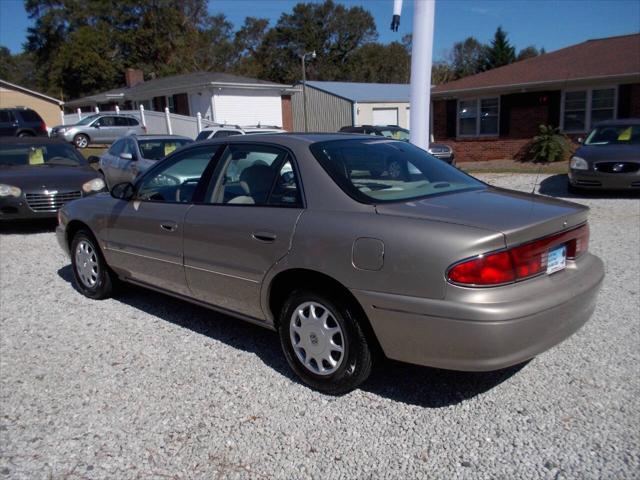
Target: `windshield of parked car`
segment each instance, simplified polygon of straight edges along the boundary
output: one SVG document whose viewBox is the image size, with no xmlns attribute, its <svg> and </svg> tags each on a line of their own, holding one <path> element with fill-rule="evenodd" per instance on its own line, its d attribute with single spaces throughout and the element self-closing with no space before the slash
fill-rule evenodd
<svg viewBox="0 0 640 480">
<path fill-rule="evenodd" d="M 188 139 L 151 139 L 149 140 L 138 140 L 139 148 L 143 158 L 151 160 L 160 160 L 182 146 L 193 142 Z"/>
<path fill-rule="evenodd" d="M 640 145 L 640 125 L 609 125 L 594 128 L 587 138 L 584 144 L 589 146 L 608 145 Z"/>
<path fill-rule="evenodd" d="M 483 184 L 455 168 L 432 156 L 425 151 L 407 142 L 388 139 L 363 138 L 331 141 L 315 143 L 309 147 L 316 158 L 333 179 L 344 191 L 355 199 L 364 203 L 378 203 L 410 200 L 448 192 L 478 188 L 485 188 Z"/>
<path fill-rule="evenodd" d="M 88 125 L 100 116 L 98 115 L 91 115 L 86 117 L 85 117 L 77 122 L 76 125 L 80 125 L 85 126 L 83 125 Z"/>
<path fill-rule="evenodd" d="M 380 135 L 388 138 L 392 138 L 398 140 L 409 141 L 409 132 L 403 129 L 394 128 L 388 129 L 381 128 L 383 129 L 379 129 Z"/>
<path fill-rule="evenodd" d="M 31 143 L 19 144 L 21 143 L 9 143 L 5 144 L 0 144 L 0 166 L 23 166 L 30 167 L 53 166 L 58 165 L 75 167 L 76 166 L 87 165 L 86 160 L 75 150 L 73 146 L 63 143 L 58 144 L 54 143 L 43 144 Z"/>
</svg>

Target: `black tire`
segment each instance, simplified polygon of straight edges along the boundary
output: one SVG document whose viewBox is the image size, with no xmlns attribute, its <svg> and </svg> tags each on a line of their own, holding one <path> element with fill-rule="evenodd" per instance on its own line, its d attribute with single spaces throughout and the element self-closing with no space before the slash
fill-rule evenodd
<svg viewBox="0 0 640 480">
<path fill-rule="evenodd" d="M 19 138 L 23 138 L 34 137 L 34 135 L 30 132 L 23 131 L 25 132 L 20 132 L 18 135 Z"/>
<path fill-rule="evenodd" d="M 89 142 L 90 140 L 88 136 L 84 134 L 77 134 L 74 138 L 73 140 L 74 144 L 77 148 L 81 149 L 85 148 L 89 146 Z"/>
<path fill-rule="evenodd" d="M 342 296 L 327 292 L 316 292 L 309 290 L 297 290 L 292 293 L 285 303 L 280 313 L 279 326 L 279 334 L 282 348 L 286 359 L 292 369 L 305 384 L 323 393 L 333 395 L 341 395 L 351 391 L 367 379 L 371 371 L 373 360 L 372 353 L 365 334 L 356 317 L 357 310 L 350 305 Z M 294 314 L 301 306 L 310 303 L 317 304 L 328 311 L 331 325 L 337 325 L 341 331 L 331 338 L 342 343 L 342 355 L 335 370 L 329 374 L 318 374 L 311 371 L 311 364 L 308 368 L 298 356 L 293 343 L 291 325 L 295 321 Z M 310 362 L 317 364 L 314 357 Z"/>
<path fill-rule="evenodd" d="M 79 230 L 74 236 L 72 240 L 70 249 L 73 274 L 76 288 L 84 295 L 90 298 L 98 300 L 105 299 L 111 297 L 114 292 L 118 280 L 116 275 L 107 265 L 96 240 L 92 234 L 86 230 Z M 81 265 L 77 264 L 81 259 L 78 251 L 81 245 L 90 247 L 89 251 L 85 251 L 84 255 L 93 259 Z M 87 269 L 86 265 L 92 262 L 96 265 L 95 272 L 91 277 L 92 284 L 87 279 Z"/>
</svg>

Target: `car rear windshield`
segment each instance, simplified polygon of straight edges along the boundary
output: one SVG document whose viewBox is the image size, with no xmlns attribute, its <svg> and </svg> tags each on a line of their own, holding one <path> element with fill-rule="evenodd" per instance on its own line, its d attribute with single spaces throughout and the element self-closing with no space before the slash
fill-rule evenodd
<svg viewBox="0 0 640 480">
<path fill-rule="evenodd" d="M 602 126 L 594 128 L 585 141 L 585 145 L 593 146 L 596 145 L 640 145 L 640 125 L 610 125 L 608 126 Z"/>
<path fill-rule="evenodd" d="M 154 139 L 152 140 L 139 140 L 138 142 L 139 148 L 143 158 L 153 160 L 160 160 L 185 144 L 192 143 L 192 141 L 187 139 Z"/>
<path fill-rule="evenodd" d="M 364 203 L 370 204 L 411 200 L 449 192 L 472 189 L 484 188 L 484 184 L 478 181 L 413 145 L 406 142 L 388 139 L 365 138 L 321 142 L 310 145 L 311 152 L 338 185 L 353 198 Z"/>
<path fill-rule="evenodd" d="M 78 166 L 87 164 L 86 160 L 70 145 L 62 143 L 34 144 L 36 143 L 23 144 L 10 143 L 6 144 L 0 144 L 0 166 L 25 166 L 36 167 L 49 165 Z"/>
</svg>

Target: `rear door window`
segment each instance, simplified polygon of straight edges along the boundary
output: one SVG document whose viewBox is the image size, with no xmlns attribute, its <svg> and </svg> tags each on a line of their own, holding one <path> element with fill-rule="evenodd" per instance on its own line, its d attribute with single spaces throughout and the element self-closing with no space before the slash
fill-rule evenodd
<svg viewBox="0 0 640 480">
<path fill-rule="evenodd" d="M 126 118 L 128 126 L 138 126 L 139 124 L 139 122 L 134 118 Z"/>
<path fill-rule="evenodd" d="M 126 127 L 130 125 L 129 120 L 128 118 L 124 117 L 114 117 L 114 122 L 115 126 L 120 127 Z"/>
<path fill-rule="evenodd" d="M 249 205 L 301 206 L 300 191 L 292 160 L 288 152 L 276 147 L 264 145 L 230 145 L 222 156 L 220 173 L 210 187 L 208 192 L 205 196 L 205 203 L 222 204 Z"/>
</svg>

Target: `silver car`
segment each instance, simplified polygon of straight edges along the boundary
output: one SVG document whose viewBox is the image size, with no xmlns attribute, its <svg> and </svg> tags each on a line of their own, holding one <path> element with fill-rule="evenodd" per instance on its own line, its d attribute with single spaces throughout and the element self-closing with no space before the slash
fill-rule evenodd
<svg viewBox="0 0 640 480">
<path fill-rule="evenodd" d="M 106 113 L 89 115 L 73 125 L 59 126 L 53 127 L 50 136 L 53 138 L 61 138 L 68 142 L 74 143 L 77 148 L 85 148 L 92 144 L 110 144 L 122 136 L 133 134 L 146 134 L 146 129 L 134 116 Z"/>
<path fill-rule="evenodd" d="M 286 361 L 305 383 L 324 392 L 336 395 L 351 390 L 368 377 L 376 350 L 395 360 L 455 370 L 492 370 L 524 362 L 569 337 L 590 318 L 604 274 L 603 262 L 588 251 L 587 207 L 546 197 L 490 187 L 408 143 L 391 139 L 339 134 L 239 135 L 185 146 L 151 168 L 134 182 L 117 184 L 107 193 L 72 202 L 61 209 L 58 242 L 70 255 L 77 290 L 92 299 L 111 297 L 120 281 L 129 282 L 170 294 L 279 332 Z M 363 156 L 382 157 L 403 163 L 404 177 L 375 176 L 350 164 Z"/>
<path fill-rule="evenodd" d="M 118 139 L 100 158 L 98 169 L 103 176 L 108 186 L 123 182 L 132 182 L 140 173 L 144 172 L 157 162 L 181 147 L 193 142 L 191 138 L 175 135 L 132 135 Z"/>
</svg>

